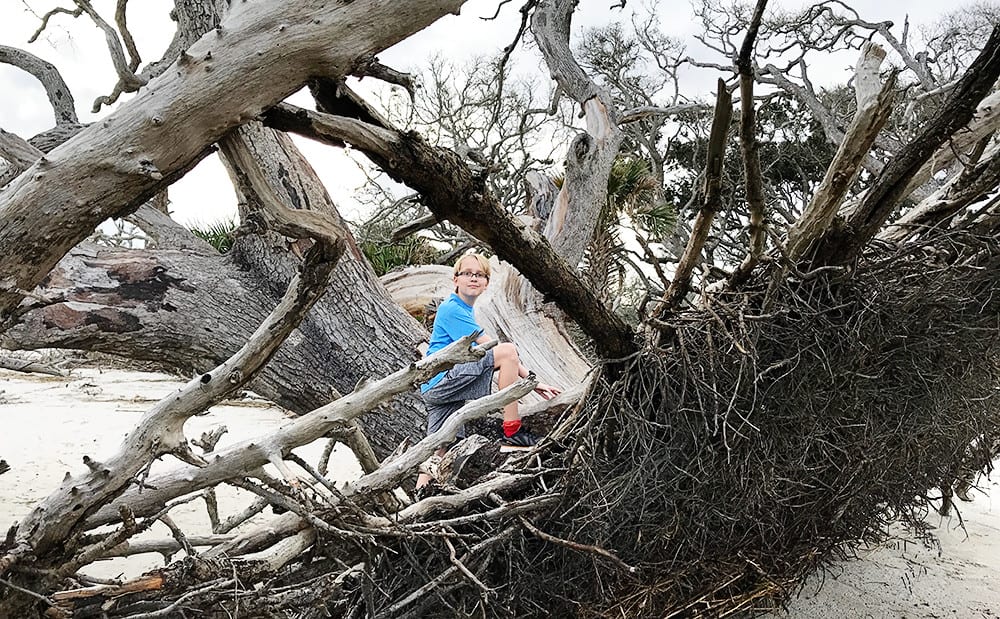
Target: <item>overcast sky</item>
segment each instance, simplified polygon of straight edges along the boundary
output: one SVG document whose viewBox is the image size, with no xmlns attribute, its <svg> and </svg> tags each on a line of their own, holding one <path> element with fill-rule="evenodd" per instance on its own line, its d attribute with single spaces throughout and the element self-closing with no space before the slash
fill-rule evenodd
<svg viewBox="0 0 1000 619">
<path fill-rule="evenodd" d="M 88 122 L 108 112 L 92 115 L 90 109 L 95 97 L 109 93 L 116 80 L 102 33 L 85 16 L 75 20 L 66 15 L 55 15 L 45 33 L 33 44 L 26 43 L 40 23 L 39 16 L 60 3 L 49 0 L 0 0 L 0 44 L 20 47 L 57 65 L 74 94 L 81 121 Z M 379 56 L 382 62 L 401 70 L 416 70 L 434 53 L 459 61 L 476 55 L 493 54 L 510 42 L 519 20 L 519 1 L 504 5 L 497 20 L 482 19 L 495 13 L 500 0 L 469 0 L 459 16 L 449 16 Z M 221 166 L 213 156 L 169 189 L 174 215 L 183 222 L 213 220 L 235 212 L 235 199 Z M 52 111 L 37 80 L 22 71 L 0 64 L 0 128 L 28 137 L 53 126 Z M 645 6 L 654 5 L 664 32 L 687 41 L 692 55 L 717 62 L 690 37 L 698 29 L 691 16 L 691 4 L 685 1 L 667 0 L 641 2 L 629 0 L 625 11 L 609 9 L 613 0 L 583 0 L 574 21 L 574 33 L 627 16 Z M 907 14 L 913 27 L 934 22 L 944 11 L 972 4 L 974 0 L 859 0 L 850 3 L 868 21 L 895 21 L 897 37 Z M 168 18 L 171 0 L 136 0 L 129 5 L 128 20 L 145 63 L 158 58 L 172 36 L 173 23 Z M 335 200 L 347 208 L 346 216 L 358 216 L 348 208 L 354 190 L 366 181 L 363 173 L 329 148 L 299 141 Z M 835 59 L 812 76 L 822 82 L 839 83 L 848 79 L 851 59 Z M 93 4 L 108 22 L 113 22 L 115 0 L 93 0 Z M 809 4 L 801 0 L 772 0 L 770 6 L 794 9 Z M 529 52 L 521 52 L 524 64 L 538 64 Z M 71 6 L 70 0 L 63 0 L 61 6 Z M 304 97 L 296 102 L 308 106 Z M 705 84 L 715 79 L 705 75 Z"/>
</svg>

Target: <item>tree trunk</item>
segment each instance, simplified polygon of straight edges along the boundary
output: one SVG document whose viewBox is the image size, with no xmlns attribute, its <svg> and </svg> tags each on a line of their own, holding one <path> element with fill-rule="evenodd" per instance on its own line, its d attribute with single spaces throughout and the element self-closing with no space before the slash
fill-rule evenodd
<svg viewBox="0 0 1000 619">
<path fill-rule="evenodd" d="M 300 88 L 315 75 L 346 76 L 358 60 L 395 43 L 461 6 L 461 0 L 412 3 L 359 0 L 345 4 L 300 0 L 292 2 L 237 2 L 218 28 L 195 42 L 167 72 L 150 82 L 145 91 L 98 124 L 90 126 L 40 160 L 14 180 L 0 196 L 0 306 L 0 326 L 8 326 L 18 305 L 72 247 L 83 240 L 101 221 L 136 208 L 179 177 L 207 153 L 207 148 L 229 131 Z"/>
<path fill-rule="evenodd" d="M 167 368 L 188 375 L 212 368 L 238 349 L 280 298 L 277 281 L 292 274 L 286 258 L 274 258 L 269 282 L 259 270 L 268 263 L 268 248 L 258 243 L 231 257 L 166 250 L 125 250 L 82 244 L 62 260 L 38 292 L 66 300 L 27 313 L 22 323 L 8 331 L 0 341 L 5 347 L 29 349 L 46 347 L 94 350 L 162 364 Z M 254 391 L 297 413 L 310 411 L 347 392 L 361 380 L 381 376 L 413 361 L 425 332 L 389 300 L 378 282 L 366 289 L 357 284 L 365 278 L 363 266 L 345 257 L 331 275 L 330 290 L 316 305 L 250 385 Z M 384 414 L 369 414 L 362 420 L 380 456 L 390 452 L 404 436 L 417 436 L 425 418 L 422 406 L 415 394 L 399 397 Z M 249 256 L 257 259 L 256 265 L 242 260 Z"/>
<path fill-rule="evenodd" d="M 139 222 L 152 237 L 170 237 L 170 246 L 202 252 L 187 256 L 179 252 L 116 252 L 89 247 L 62 269 L 63 277 L 51 278 L 36 292 L 70 301 L 31 312 L 5 341 L 9 347 L 76 347 L 160 362 L 170 369 L 188 374 L 216 365 L 237 350 L 282 295 L 309 241 L 287 239 L 269 229 L 280 227 L 279 222 L 269 221 L 258 192 L 275 197 L 289 217 L 300 219 L 314 213 L 335 219 L 349 248 L 332 275 L 329 290 L 251 386 L 256 392 L 297 413 L 307 412 L 352 389 L 360 381 L 387 374 L 413 361 L 426 332 L 392 302 L 361 254 L 317 175 L 289 138 L 252 122 L 230 132 L 221 140 L 223 156 L 241 199 L 241 220 L 254 223 L 261 235 L 239 237 L 229 258 L 205 254 L 196 237 L 163 219 L 144 215 Z M 416 394 L 406 394 L 364 418 L 378 456 L 389 454 L 404 437 L 418 437 L 426 415 Z M 197 0 L 178 3 L 181 43 L 192 43 L 219 23 L 210 4 Z M 120 277 L 103 275 L 86 255 L 97 252 Z M 96 295 L 102 297 L 96 307 L 80 307 L 73 302 Z M 104 291 L 110 280 L 112 291 Z"/>
</svg>

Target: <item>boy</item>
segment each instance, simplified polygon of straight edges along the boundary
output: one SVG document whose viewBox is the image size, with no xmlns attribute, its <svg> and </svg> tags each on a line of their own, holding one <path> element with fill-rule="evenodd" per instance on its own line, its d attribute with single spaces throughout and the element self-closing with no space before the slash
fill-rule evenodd
<svg viewBox="0 0 1000 619">
<path fill-rule="evenodd" d="M 516 346 L 512 343 L 499 343 L 480 360 L 457 365 L 445 372 L 440 373 L 420 387 L 428 412 L 428 436 L 441 428 L 445 419 L 469 401 L 490 394 L 493 371 L 499 371 L 498 385 L 501 390 L 521 377 L 527 377 L 530 373 L 520 362 Z M 453 271 L 454 293 L 438 306 L 429 345 L 426 355 L 430 355 L 464 336 L 483 329 L 475 322 L 473 306 L 488 286 L 490 277 L 490 264 L 484 256 L 477 254 L 466 254 L 455 263 Z M 531 448 L 538 438 L 522 428 L 517 400 L 503 407 L 503 437 L 501 441 L 501 451 L 511 451 Z M 539 383 L 534 391 L 544 398 L 549 399 L 561 393 L 561 388 Z M 426 484 L 431 478 L 422 472 L 417 482 L 418 487 Z M 491 337 L 483 334 L 475 341 L 480 344 L 491 341 Z M 446 450 L 440 447 L 436 453 L 442 457 Z M 465 437 L 463 428 L 458 434 L 459 438 Z"/>
</svg>

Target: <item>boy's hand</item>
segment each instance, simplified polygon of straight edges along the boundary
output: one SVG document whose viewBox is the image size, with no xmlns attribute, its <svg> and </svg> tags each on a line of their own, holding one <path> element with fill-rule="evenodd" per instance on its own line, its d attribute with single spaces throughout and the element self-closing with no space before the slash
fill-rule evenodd
<svg viewBox="0 0 1000 619">
<path fill-rule="evenodd" d="M 536 393 L 544 399 L 548 400 L 562 393 L 562 389 L 554 386 L 542 383 L 539 383 L 534 389 L 535 394 Z"/>
</svg>

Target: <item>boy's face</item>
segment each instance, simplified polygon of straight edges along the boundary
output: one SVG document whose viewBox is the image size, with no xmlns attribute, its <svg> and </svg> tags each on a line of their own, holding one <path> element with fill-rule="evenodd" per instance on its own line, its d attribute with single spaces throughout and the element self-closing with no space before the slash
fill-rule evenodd
<svg viewBox="0 0 1000 619">
<path fill-rule="evenodd" d="M 475 299 L 485 291 L 488 285 L 489 281 L 485 273 L 477 260 L 472 257 L 462 258 L 458 272 L 453 279 L 457 292 L 461 297 Z"/>
</svg>

